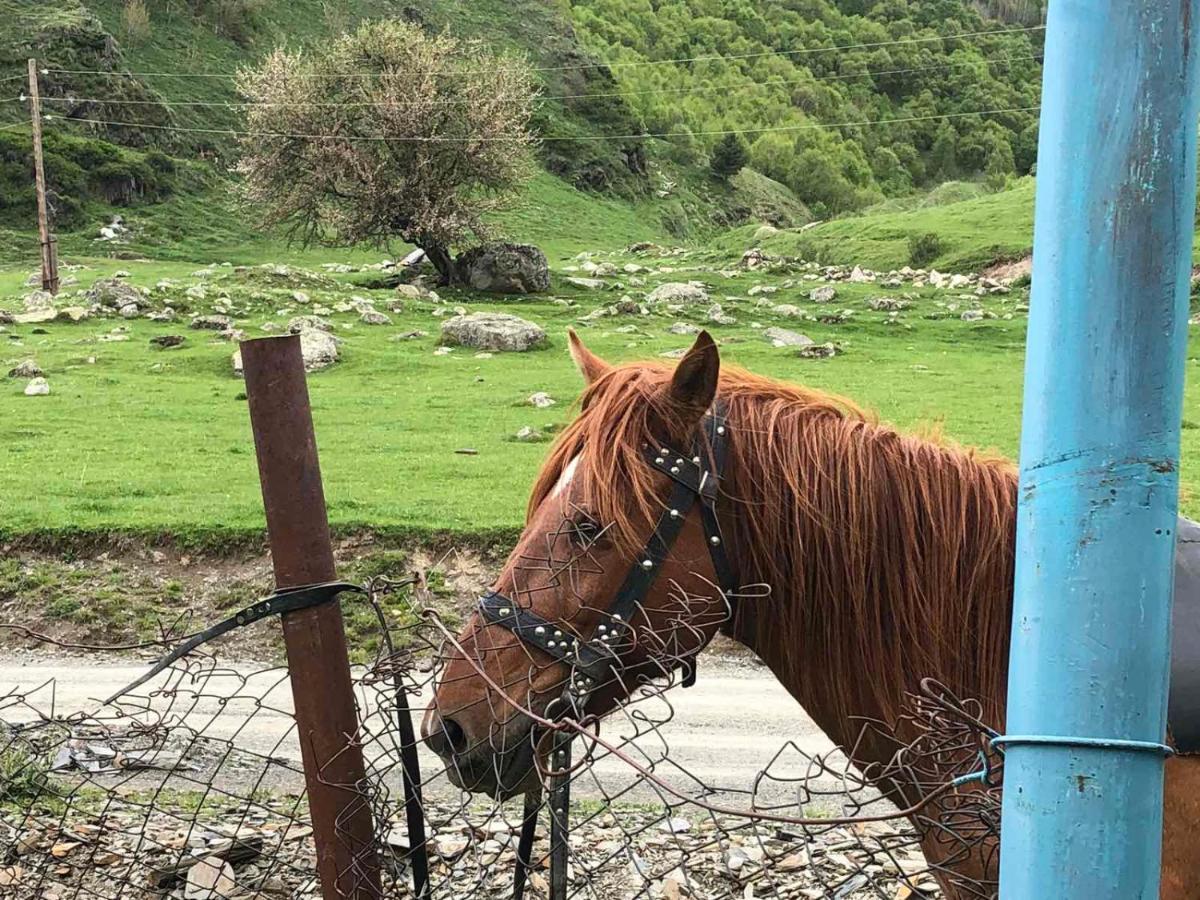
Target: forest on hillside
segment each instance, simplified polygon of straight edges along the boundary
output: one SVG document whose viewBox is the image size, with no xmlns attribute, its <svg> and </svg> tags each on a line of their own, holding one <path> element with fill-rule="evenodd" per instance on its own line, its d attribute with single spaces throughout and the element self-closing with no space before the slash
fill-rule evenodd
<svg viewBox="0 0 1200 900">
<path fill-rule="evenodd" d="M 445 30 L 527 57 L 541 93 L 532 123 L 542 167 L 575 187 L 636 200 L 677 182 L 687 187 L 688 214 L 724 227 L 763 205 L 734 195 L 750 184 L 770 198 L 767 205 L 789 204 L 823 219 L 955 180 L 984 180 L 995 190 L 1034 169 L 1041 70 L 1042 0 L 390 0 L 162 0 L 64 0 L 50 8 L 39 0 L 0 0 L 0 74 L 15 94 L 0 98 L 0 209 L 27 213 L 32 204 L 26 103 L 18 95 L 26 56 L 37 56 L 48 67 L 41 83 L 48 120 L 48 172 L 61 225 L 83 222 L 86 203 L 128 204 L 153 203 L 169 192 L 227 177 L 236 154 L 230 133 L 245 126 L 232 75 L 278 46 L 311 46 L 366 20 L 400 17 L 434 34 Z"/>
<path fill-rule="evenodd" d="M 648 133 L 666 134 L 681 162 L 700 162 L 730 130 L 742 133 L 752 167 L 790 187 L 819 215 L 835 214 L 949 179 L 985 175 L 999 188 L 1011 174 L 1027 174 L 1035 164 L 1042 31 L 1038 24 L 1011 23 L 1027 0 L 991 0 L 984 8 L 1011 21 L 987 21 L 977 5 L 951 0 L 573 0 L 574 17 L 582 42 L 593 54 L 606 60 Z"/>
</svg>

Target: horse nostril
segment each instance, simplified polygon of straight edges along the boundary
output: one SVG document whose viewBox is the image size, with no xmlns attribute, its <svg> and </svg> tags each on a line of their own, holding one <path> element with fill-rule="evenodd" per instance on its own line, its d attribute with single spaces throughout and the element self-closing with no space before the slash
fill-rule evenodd
<svg viewBox="0 0 1200 900">
<path fill-rule="evenodd" d="M 452 719 L 444 718 L 439 715 L 434 714 L 427 718 L 422 730 L 427 744 L 435 753 L 444 758 L 448 757 L 453 753 L 464 753 L 468 744 L 464 729 Z"/>
<path fill-rule="evenodd" d="M 442 725 L 443 733 L 453 751 L 457 753 L 463 753 L 467 748 L 467 741 L 465 733 L 462 727 L 454 719 L 442 719 Z"/>
</svg>

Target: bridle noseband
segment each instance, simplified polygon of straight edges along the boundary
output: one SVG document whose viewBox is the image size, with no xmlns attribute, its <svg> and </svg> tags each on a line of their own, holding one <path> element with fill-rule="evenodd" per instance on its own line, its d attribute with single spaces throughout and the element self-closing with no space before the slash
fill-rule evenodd
<svg viewBox="0 0 1200 900">
<path fill-rule="evenodd" d="M 678 453 L 664 442 L 644 448 L 646 463 L 674 481 L 667 505 L 641 554 L 633 564 L 589 641 L 578 639 L 560 624 L 550 621 L 497 592 L 490 592 L 480 599 L 480 612 L 486 623 L 500 625 L 530 645 L 571 666 L 571 676 L 562 698 L 566 703 L 563 712 L 574 710 L 579 715 L 593 691 L 605 682 L 619 661 L 615 647 L 632 626 L 632 621 L 679 536 L 692 506 L 698 502 L 705 538 L 718 583 L 729 603 L 737 586 L 726 552 L 716 508 L 720 481 L 727 455 L 729 427 L 718 406 L 706 415 L 689 454 Z M 685 662 L 684 687 L 695 682 L 695 661 Z"/>
</svg>

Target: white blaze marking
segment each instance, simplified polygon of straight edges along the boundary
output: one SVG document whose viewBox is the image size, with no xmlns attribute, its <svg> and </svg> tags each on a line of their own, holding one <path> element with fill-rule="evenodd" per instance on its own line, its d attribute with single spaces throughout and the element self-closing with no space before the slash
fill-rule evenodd
<svg viewBox="0 0 1200 900">
<path fill-rule="evenodd" d="M 566 490 L 573 479 L 580 459 L 579 454 L 568 463 L 562 472 L 551 494 L 551 497 L 557 497 Z"/>
</svg>

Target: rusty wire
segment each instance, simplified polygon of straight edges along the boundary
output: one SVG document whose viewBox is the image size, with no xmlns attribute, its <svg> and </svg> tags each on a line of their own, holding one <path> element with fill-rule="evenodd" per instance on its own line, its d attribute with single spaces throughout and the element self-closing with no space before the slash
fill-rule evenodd
<svg viewBox="0 0 1200 900">
<path fill-rule="evenodd" d="M 675 712 L 670 693 L 704 626 L 729 613 L 728 597 L 690 595 L 676 586 L 669 634 L 631 634 L 653 661 L 656 678 L 620 687 L 629 696 L 603 720 L 538 716 L 535 696 L 560 689 L 567 675 L 526 647 L 528 667 L 486 693 L 493 717 L 528 713 L 550 730 L 576 732 L 577 760 L 565 774 L 531 754 L 540 780 L 568 774 L 572 785 L 567 897 L 815 898 L 994 897 L 1002 764 L 977 705 L 927 681 L 900 722 L 862 722 L 859 743 L 884 742 L 892 750 L 888 764 L 856 767 L 857 746 L 814 756 L 787 742 L 748 784 L 723 783 L 693 773 L 671 743 Z M 58 710 L 52 682 L 0 695 L 0 895 L 18 900 L 182 896 L 189 881 L 204 900 L 317 896 L 314 856 L 286 670 L 220 663 L 220 641 L 203 647 L 119 701 L 85 710 Z M 414 851 L 428 851 L 430 897 L 511 897 L 521 825 L 528 812 L 519 798 L 502 802 L 456 789 L 464 775 L 429 751 L 419 736 L 419 717 L 453 657 L 472 661 L 471 672 L 488 676 L 485 641 L 468 653 L 431 593 L 376 579 L 367 587 L 380 630 L 379 656 L 353 672 L 367 782 L 349 786 L 372 810 L 376 834 L 373 846 L 355 849 L 357 866 L 381 865 L 383 897 L 411 898 Z M 545 556 L 519 561 L 560 593 L 594 560 L 587 550 L 599 529 L 561 549 L 568 524 L 547 542 Z M 404 816 L 404 719 L 417 731 L 425 842 L 416 848 Z M 530 853 L 526 897 L 549 897 L 547 828 L 544 814 Z M 518 750 L 499 732 L 488 735 L 488 750 L 499 759 Z M 207 895 L 193 886 L 205 875 L 215 883 Z M 518 593 L 523 602 L 537 602 L 537 588 Z"/>
</svg>

